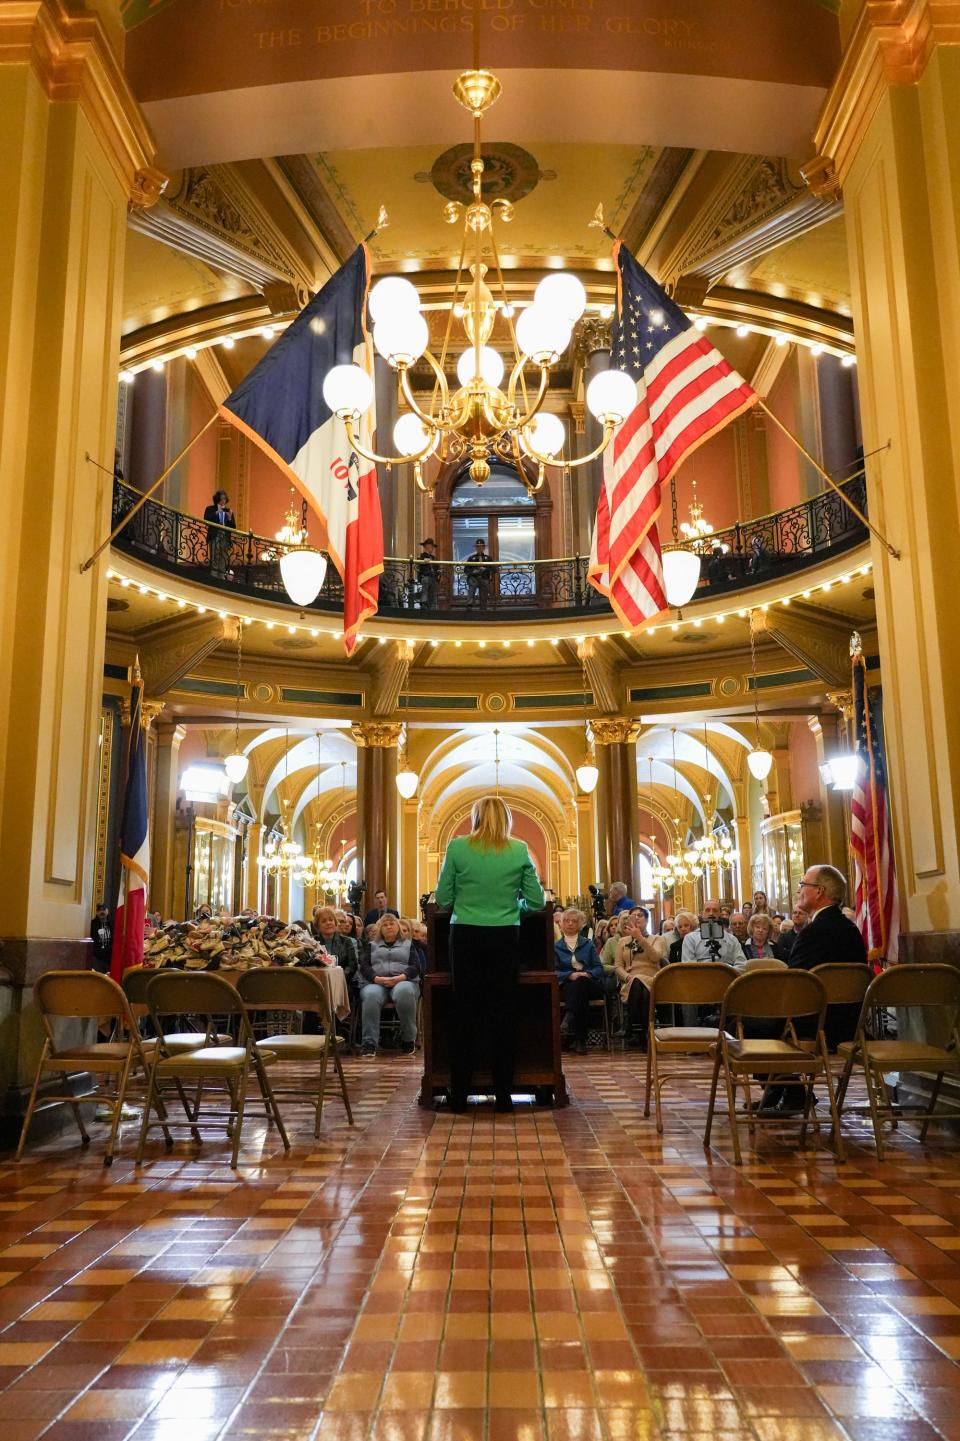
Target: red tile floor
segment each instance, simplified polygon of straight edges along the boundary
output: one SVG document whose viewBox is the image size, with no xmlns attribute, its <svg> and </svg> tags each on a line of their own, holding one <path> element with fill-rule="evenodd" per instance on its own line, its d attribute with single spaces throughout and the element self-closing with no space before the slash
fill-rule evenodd
<svg viewBox="0 0 960 1441">
<path fill-rule="evenodd" d="M 904 1125 L 879 1165 L 863 1122 L 850 1120 L 850 1161 L 769 1133 L 736 1170 L 724 1122 L 704 1153 L 702 1070 L 668 1096 L 664 1138 L 642 1117 L 640 1056 L 570 1058 L 570 1109 L 452 1117 L 418 1110 L 416 1059 L 349 1063 L 358 1125 L 351 1131 L 332 1100 L 317 1144 L 305 1110 L 287 1107 L 294 1143 L 289 1157 L 252 1113 L 236 1174 L 223 1135 L 165 1153 L 159 1138 L 140 1172 L 132 1166 L 133 1127 L 111 1171 L 101 1167 L 101 1126 L 85 1153 L 69 1133 L 0 1168 L 0 1441 L 210 1441 L 216 1437 L 264 1436 L 335 1441 L 839 1441 L 960 1441 L 960 1234 L 960 1144 L 941 1127 L 924 1149 Z"/>
</svg>

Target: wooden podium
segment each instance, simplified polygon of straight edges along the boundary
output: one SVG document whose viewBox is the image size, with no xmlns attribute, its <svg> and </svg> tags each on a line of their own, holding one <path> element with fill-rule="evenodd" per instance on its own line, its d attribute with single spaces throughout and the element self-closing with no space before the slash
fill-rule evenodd
<svg viewBox="0 0 960 1441">
<path fill-rule="evenodd" d="M 540 1104 L 567 1105 L 560 1041 L 559 991 L 554 968 L 553 906 L 549 903 L 544 911 L 526 913 L 521 920 L 520 937 L 521 966 L 517 990 L 516 1057 L 513 1093 L 533 1093 Z M 429 904 L 427 908 L 428 944 L 428 969 L 424 978 L 422 1011 L 424 1067 L 419 1105 L 432 1109 L 436 1095 L 445 1093 L 450 1079 L 449 1046 L 452 993 L 449 960 L 450 915 Z M 472 1084 L 472 1092 L 493 1092 L 486 1035 L 477 1046 L 477 1064 Z"/>
</svg>

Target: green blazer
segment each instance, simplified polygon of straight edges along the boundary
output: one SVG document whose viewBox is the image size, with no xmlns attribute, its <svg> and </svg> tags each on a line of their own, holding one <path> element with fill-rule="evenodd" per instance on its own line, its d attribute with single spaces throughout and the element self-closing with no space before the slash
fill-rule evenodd
<svg viewBox="0 0 960 1441">
<path fill-rule="evenodd" d="M 435 893 L 437 904 L 452 911 L 451 923 L 481 926 L 500 927 L 519 925 L 521 905 L 517 895 L 522 895 L 524 908 L 541 909 L 545 902 L 544 893 L 525 843 L 512 838 L 501 852 L 472 845 L 468 837 L 458 837 L 449 843 Z"/>
</svg>

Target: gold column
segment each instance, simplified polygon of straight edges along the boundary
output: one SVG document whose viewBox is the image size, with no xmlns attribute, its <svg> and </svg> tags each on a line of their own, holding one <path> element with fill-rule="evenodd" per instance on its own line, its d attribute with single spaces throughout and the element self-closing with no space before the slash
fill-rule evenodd
<svg viewBox="0 0 960 1441">
<path fill-rule="evenodd" d="M 638 846 L 639 820 L 637 794 L 636 740 L 640 724 L 628 717 L 602 717 L 591 721 L 600 775 L 599 787 L 601 800 L 597 813 L 599 850 L 606 869 L 604 878 L 607 884 L 621 880 L 627 884 L 630 894 L 636 898 L 639 887 Z"/>
<path fill-rule="evenodd" d="M 156 766 L 153 805 L 154 824 L 149 901 L 150 910 L 159 911 L 164 921 L 173 917 L 174 873 L 174 829 L 178 780 L 178 760 L 180 747 L 187 734 L 186 728 L 176 723 L 163 722 L 153 726 L 156 742 Z"/>
<path fill-rule="evenodd" d="M 597 830 L 594 809 L 596 792 L 589 795 L 578 794 L 576 798 L 576 810 L 578 853 L 578 878 L 577 891 L 582 895 L 588 895 L 587 887 L 591 883 L 596 883 L 600 875 L 597 858 Z"/>
<path fill-rule="evenodd" d="M 258 862 L 261 850 L 264 827 L 261 823 L 251 822 L 247 829 L 246 844 L 246 862 L 244 882 L 243 907 L 260 911 L 260 869 Z"/>
<path fill-rule="evenodd" d="M 739 816 L 733 819 L 732 823 L 734 831 L 737 866 L 737 899 L 741 902 L 750 897 L 751 883 L 751 846 L 749 817 Z"/>
<path fill-rule="evenodd" d="M 848 881 L 853 882 L 850 875 L 847 807 L 844 801 L 843 794 L 824 784 L 821 778 L 819 793 L 824 835 L 828 853 L 822 858 L 848 875 Z M 815 738 L 818 767 L 840 750 L 840 717 L 808 716 L 808 726 Z M 805 857 L 808 864 L 819 858 Z"/>
<path fill-rule="evenodd" d="M 401 818 L 400 825 L 400 900 L 398 907 L 403 915 L 413 918 L 419 917 L 419 897 L 423 889 L 420 884 L 420 861 L 418 841 L 419 801 L 415 798 L 400 801 Z"/>
<path fill-rule="evenodd" d="M 821 157 L 832 163 L 844 196 L 865 452 L 889 446 L 867 469 L 870 516 L 901 552 L 899 560 L 874 541 L 873 555 L 902 930 L 920 932 L 960 929 L 960 670 L 956 662 L 956 567 L 954 554 L 960 508 L 960 389 L 955 378 L 960 339 L 960 30 L 955 5 L 864 5 L 851 19 L 846 56 L 823 111 L 816 139 Z"/>
<path fill-rule="evenodd" d="M 395 783 L 397 771 L 397 747 L 402 727 L 399 722 L 356 722 L 351 729 L 358 751 L 358 849 L 360 873 L 367 886 L 367 904 L 371 904 L 374 891 L 383 888 L 394 906 L 397 900 L 397 847 L 399 798 Z"/>
<path fill-rule="evenodd" d="M 0 536 L 0 780 L 0 934 L 7 938 L 4 960 L 21 983 L 46 966 L 78 961 L 76 942 L 87 934 L 91 910 L 96 824 L 97 735 L 102 688 L 105 602 L 104 561 L 83 575 L 79 566 L 109 527 L 111 480 L 84 459 L 87 452 L 109 466 L 114 453 L 124 250 L 128 204 L 155 200 L 162 180 L 150 167 L 153 144 L 101 24 L 90 12 L 72 13 L 61 0 L 0 7 L 0 195 L 0 473 L 3 477 L 4 523 Z"/>
</svg>

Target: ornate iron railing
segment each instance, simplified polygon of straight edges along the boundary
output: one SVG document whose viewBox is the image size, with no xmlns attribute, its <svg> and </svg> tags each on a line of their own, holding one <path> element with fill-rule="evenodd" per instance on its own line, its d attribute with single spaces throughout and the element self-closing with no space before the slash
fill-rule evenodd
<svg viewBox="0 0 960 1441">
<path fill-rule="evenodd" d="M 380 613 L 394 615 L 487 620 L 492 618 L 537 619 L 545 612 L 584 616 L 610 614 L 609 606 L 587 580 L 588 556 L 578 556 L 525 562 L 422 562 L 415 558 L 387 557 L 380 583 Z M 279 573 L 278 559 L 284 548 L 274 539 L 210 523 L 151 500 L 139 509 L 113 542 L 115 549 L 166 572 L 216 590 L 291 605 Z M 794 507 L 714 533 L 704 550 L 702 576 L 697 599 L 758 584 L 839 554 L 867 539 L 866 528 L 833 491 L 826 491 Z M 336 569 L 329 564 L 323 588 L 310 609 L 324 614 L 343 610 L 343 587 Z M 113 527 L 118 526 L 140 498 L 140 492 L 116 478 L 113 493 Z M 860 474 L 841 487 L 865 513 L 867 488 Z"/>
</svg>

